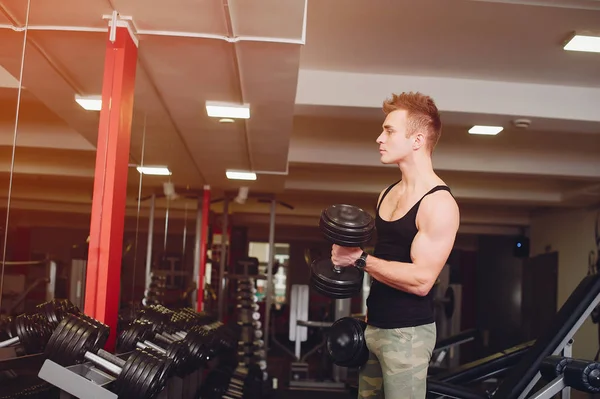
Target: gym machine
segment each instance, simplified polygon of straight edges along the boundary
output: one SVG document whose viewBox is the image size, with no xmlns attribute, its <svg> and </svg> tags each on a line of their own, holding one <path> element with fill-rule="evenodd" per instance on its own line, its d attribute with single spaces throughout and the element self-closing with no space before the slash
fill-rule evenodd
<svg viewBox="0 0 600 399">
<path fill-rule="evenodd" d="M 14 314 L 17 310 L 27 299 L 28 295 L 39 287 L 45 286 L 45 295 L 46 301 L 52 300 L 55 295 L 55 291 L 57 275 L 57 265 L 55 261 L 49 259 L 37 261 L 6 261 L 5 266 L 20 267 L 18 266 L 36 267 L 40 270 L 31 270 L 27 273 L 21 273 L 17 274 L 7 273 L 5 276 L 5 286 L 10 287 L 17 287 L 22 286 L 22 289 L 19 289 L 20 294 L 14 297 L 6 308 L 5 314 L 10 315 Z"/>
<path fill-rule="evenodd" d="M 529 397 L 540 399 L 551 398 L 558 393 L 562 393 L 563 397 L 569 397 L 571 388 L 590 393 L 600 392 L 599 363 L 571 358 L 571 347 L 574 335 L 600 302 L 600 274 L 585 276 L 557 313 L 544 334 L 540 335 L 522 356 L 520 361 L 507 372 L 503 380 L 493 392 L 484 393 L 432 378 L 428 378 L 428 397 L 445 397 L 461 399 L 486 398 L 519 399 Z M 542 378 L 550 381 L 544 387 L 531 394 Z"/>
<path fill-rule="evenodd" d="M 289 340 L 295 343 L 295 351 L 292 355 L 295 361 L 291 363 L 290 379 L 289 386 L 291 390 L 315 390 L 342 391 L 346 390 L 345 382 L 347 374 L 346 368 L 333 364 L 331 380 L 319 381 L 309 377 L 307 358 L 326 345 L 327 330 L 332 327 L 333 322 L 313 321 L 308 320 L 309 294 L 309 286 L 293 284 L 291 288 L 290 301 Z M 301 343 L 307 341 L 308 335 L 308 328 L 319 328 L 324 329 L 324 338 L 322 342 L 301 357 Z M 335 303 L 335 319 L 342 319 L 350 316 L 350 299 L 337 299 Z M 276 341 L 273 335 L 272 340 L 282 348 L 288 349 Z"/>
</svg>

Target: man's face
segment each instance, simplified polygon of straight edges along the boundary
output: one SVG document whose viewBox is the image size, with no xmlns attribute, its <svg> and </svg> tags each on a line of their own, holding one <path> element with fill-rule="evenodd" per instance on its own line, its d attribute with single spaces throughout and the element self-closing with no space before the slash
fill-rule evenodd
<svg viewBox="0 0 600 399">
<path fill-rule="evenodd" d="M 407 112 L 403 110 L 396 110 L 388 114 L 383 124 L 383 130 L 376 141 L 379 145 L 380 159 L 383 164 L 398 164 L 412 153 L 414 140 L 412 136 L 407 139 Z"/>
</svg>

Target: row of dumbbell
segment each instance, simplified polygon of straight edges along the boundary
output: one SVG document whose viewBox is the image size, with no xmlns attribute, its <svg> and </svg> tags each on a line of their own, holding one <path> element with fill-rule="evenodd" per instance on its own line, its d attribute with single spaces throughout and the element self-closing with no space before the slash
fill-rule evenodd
<svg viewBox="0 0 600 399">
<path fill-rule="evenodd" d="M 34 312 L 21 314 L 15 317 L 8 317 L 0 322 L 0 348 L 7 347 L 18 347 L 26 354 L 31 355 L 43 352 L 52 333 L 66 314 L 76 314 L 87 318 L 69 300 L 63 299 L 55 299 L 55 300 L 44 302 L 36 306 Z"/>
<path fill-rule="evenodd" d="M 148 399 L 155 398 L 164 388 L 169 378 L 173 376 L 184 376 L 203 366 L 211 358 L 224 351 L 231 351 L 237 342 L 237 331 L 215 322 L 209 324 L 205 323 L 208 319 L 199 313 L 195 316 L 190 310 L 172 311 L 162 307 L 148 307 L 140 311 L 137 318 L 119 334 L 117 341 L 119 356 L 114 355 L 102 349 L 108 337 L 108 328 L 100 323 L 94 323 L 74 315 L 69 315 L 61 321 L 49 340 L 45 353 L 49 359 L 65 367 L 70 365 L 87 361 L 104 370 L 115 377 L 114 392 L 121 397 Z M 185 331 L 167 332 L 177 329 L 177 325 L 190 325 L 194 319 L 196 323 Z M 169 313 L 174 323 L 164 322 L 164 316 Z M 161 323 L 152 323 L 147 320 L 163 318 Z M 159 336 L 165 339 L 153 341 Z"/>
</svg>

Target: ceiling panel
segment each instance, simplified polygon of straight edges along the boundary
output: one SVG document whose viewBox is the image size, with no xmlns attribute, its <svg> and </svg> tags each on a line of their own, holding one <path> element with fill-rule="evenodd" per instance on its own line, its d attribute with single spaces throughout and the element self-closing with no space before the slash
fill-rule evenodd
<svg viewBox="0 0 600 399">
<path fill-rule="evenodd" d="M 285 1 L 275 0 L 262 0 L 259 2 L 253 2 L 245 0 L 228 0 L 233 30 L 235 36 L 252 36 L 270 38 L 279 38 L 301 40 L 302 38 L 304 17 L 306 0 L 289 0 Z"/>
<path fill-rule="evenodd" d="M 103 15 L 109 14 L 113 11 L 109 1 L 105 0 L 85 0 L 85 2 L 78 0 L 50 0 L 38 1 L 30 0 L 31 6 L 30 5 L 29 25 L 69 26 L 92 27 L 98 28 L 107 26 L 107 22 L 102 19 Z M 1 6 L 21 25 L 25 25 L 28 1 L 2 1 Z"/>
<path fill-rule="evenodd" d="M 335 70 L 367 73 L 400 74 L 478 79 L 520 81 L 600 87 L 600 82 L 597 78 L 598 64 L 596 54 L 567 52 L 562 50 L 562 44 L 573 30 L 597 30 L 600 11 L 481 2 L 466 0 L 443 1 L 435 0 L 384 2 L 366 2 L 358 0 L 309 1 L 306 47 L 304 47 L 301 68 Z"/>
<path fill-rule="evenodd" d="M 257 42 L 240 42 L 236 46 L 239 63 L 244 101 L 251 104 L 251 118 L 247 121 L 249 140 L 253 169 L 257 171 L 272 171 L 285 172 L 287 165 L 289 145 L 289 141 L 293 125 L 293 116 L 298 74 L 298 66 L 300 54 L 300 46 L 289 44 L 281 44 Z"/>
<path fill-rule="evenodd" d="M 238 76 L 233 54 L 233 45 L 224 41 L 201 39 L 178 39 L 175 43 L 172 38 L 153 37 L 144 40 L 140 48 L 141 53 L 149 72 L 168 108 L 169 112 L 196 164 L 209 184 L 224 178 L 225 168 L 248 168 L 248 160 L 244 122 L 222 123 L 206 115 L 206 101 L 212 101 L 242 103 Z"/>
<path fill-rule="evenodd" d="M 131 161 L 137 164 L 167 166 L 173 174 L 170 178 L 175 184 L 194 185 L 202 185 L 204 182 L 203 178 L 194 162 L 193 157 L 175 126 L 171 117 L 164 105 L 158 92 L 146 72 L 146 64 L 138 62 L 134 103 L 134 112 L 132 124 L 130 154 L 131 152 Z M 165 182 L 168 177 L 161 177 Z"/>
<path fill-rule="evenodd" d="M 33 45 L 43 50 L 47 57 L 58 71 L 63 74 L 81 95 L 97 95 L 101 94 L 107 38 L 109 34 L 94 32 L 34 31 L 29 32 L 30 38 L 29 46 Z M 36 61 L 30 60 L 29 53 L 26 53 L 25 63 L 24 86 L 28 85 L 29 75 L 35 73 L 35 68 L 30 71 L 29 63 Z"/>
<path fill-rule="evenodd" d="M 228 32 L 222 0 L 172 0 L 168 1 L 156 0 L 149 0 L 141 2 L 136 0 L 110 0 L 122 16 L 132 16 L 137 29 L 141 30 L 202 33 L 227 36 Z"/>
</svg>

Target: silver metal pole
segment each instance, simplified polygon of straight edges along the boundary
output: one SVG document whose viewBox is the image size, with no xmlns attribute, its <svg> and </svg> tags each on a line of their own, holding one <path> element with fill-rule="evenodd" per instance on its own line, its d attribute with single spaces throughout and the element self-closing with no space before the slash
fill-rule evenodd
<svg viewBox="0 0 600 399">
<path fill-rule="evenodd" d="M 150 203 L 150 207 L 149 222 L 147 243 L 146 264 L 146 273 L 145 286 L 147 290 L 150 286 L 151 280 L 152 256 L 154 219 L 155 207 L 155 201 L 156 195 L 152 194 Z"/>
<path fill-rule="evenodd" d="M 165 218 L 165 230 L 163 247 L 163 251 L 166 252 L 167 248 L 168 227 L 169 219 L 170 200 L 168 196 L 167 196 L 167 204 Z"/>
<path fill-rule="evenodd" d="M 265 316 L 264 341 L 265 353 L 268 353 L 269 343 L 270 310 L 272 306 L 273 296 L 272 287 L 273 289 L 273 274 L 272 272 L 275 253 L 275 245 L 274 241 L 275 237 L 275 221 L 276 201 L 274 198 L 271 202 L 270 217 L 269 240 L 269 254 L 267 270 L 267 283 L 265 291 L 266 299 Z"/>
<path fill-rule="evenodd" d="M 194 250 L 193 269 L 193 280 L 195 284 L 197 290 L 203 289 L 198 285 L 200 284 L 199 280 L 200 258 L 201 241 L 202 213 L 202 207 L 203 203 L 202 196 L 199 196 L 197 200 L 196 226 L 195 229 Z M 196 291 L 196 295 L 193 295 L 192 304 L 192 309 L 197 309 L 198 301 L 198 296 Z"/>
<path fill-rule="evenodd" d="M 219 276 L 218 299 L 218 316 L 219 320 L 223 320 L 223 314 L 225 283 L 226 283 L 225 276 L 225 266 L 227 251 L 227 241 L 228 219 L 228 211 L 229 199 L 225 196 L 223 203 L 222 225 L 221 246 Z"/>
<path fill-rule="evenodd" d="M 187 202 L 185 203 L 184 220 L 183 238 L 182 257 L 184 260 L 185 258 L 186 247 L 187 235 L 187 215 L 188 211 L 187 207 Z"/>
</svg>

